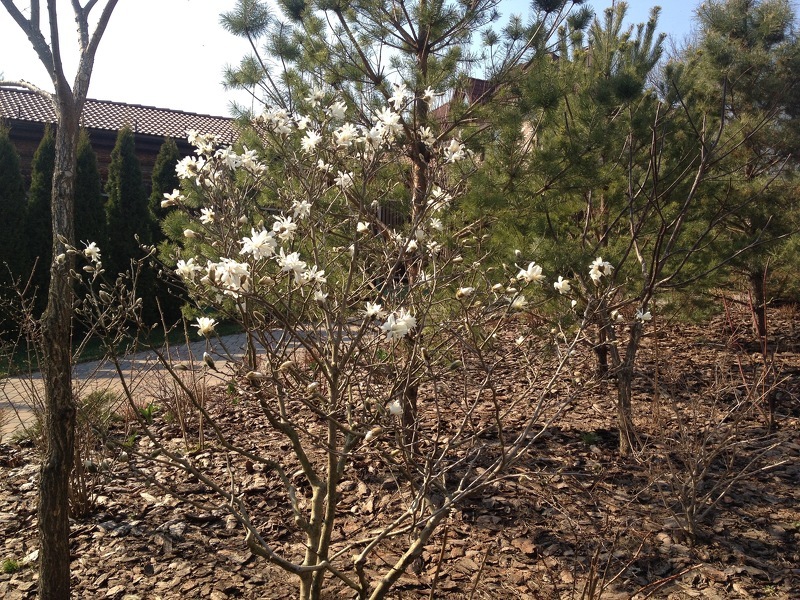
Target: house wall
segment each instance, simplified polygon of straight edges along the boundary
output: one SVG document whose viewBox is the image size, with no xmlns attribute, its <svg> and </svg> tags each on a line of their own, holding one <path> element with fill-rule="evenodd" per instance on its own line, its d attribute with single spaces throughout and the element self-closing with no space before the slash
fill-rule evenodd
<svg viewBox="0 0 800 600">
<path fill-rule="evenodd" d="M 27 188 L 30 184 L 33 157 L 44 135 L 45 127 L 44 123 L 11 119 L 6 119 L 5 124 L 9 131 L 9 136 L 17 151 L 20 156 L 20 164 Z M 140 163 L 145 189 L 150 193 L 153 166 L 161 146 L 165 140 L 165 137 L 135 133 L 135 144 L 137 157 Z M 111 153 L 116 142 L 117 132 L 108 130 L 90 128 L 88 131 L 92 147 L 97 155 L 98 165 L 103 186 L 107 180 Z M 177 139 L 176 142 L 181 156 L 187 156 L 193 153 L 193 147 L 184 139 Z"/>
</svg>

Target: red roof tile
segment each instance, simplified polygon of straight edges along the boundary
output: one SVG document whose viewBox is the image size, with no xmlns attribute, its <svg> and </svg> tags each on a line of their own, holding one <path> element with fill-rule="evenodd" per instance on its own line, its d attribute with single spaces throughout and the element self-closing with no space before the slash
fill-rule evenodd
<svg viewBox="0 0 800 600">
<path fill-rule="evenodd" d="M 186 137 L 186 130 L 193 129 L 205 134 L 218 134 L 221 143 L 233 143 L 238 135 L 233 119 L 133 104 L 87 99 L 82 116 L 82 125 L 87 128 L 117 131 L 127 124 L 137 133 L 182 139 Z M 0 118 L 49 123 L 56 123 L 54 111 L 49 101 L 34 92 L 18 88 L 0 87 Z"/>
</svg>

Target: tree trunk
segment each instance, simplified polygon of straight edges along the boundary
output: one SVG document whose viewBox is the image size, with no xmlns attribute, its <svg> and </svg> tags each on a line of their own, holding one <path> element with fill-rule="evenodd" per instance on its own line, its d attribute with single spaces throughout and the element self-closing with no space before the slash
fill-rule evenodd
<svg viewBox="0 0 800 600">
<path fill-rule="evenodd" d="M 428 151 L 420 140 L 412 139 L 408 151 L 409 158 L 411 162 L 411 203 L 410 220 L 415 228 L 427 210 L 429 179 Z M 418 384 L 408 382 L 404 390 L 402 419 L 404 443 L 411 453 L 417 454 L 417 416 Z M 421 88 L 426 82 L 428 58 L 427 38 L 419 38 L 424 40 L 417 49 L 417 64 L 420 71 L 420 80 L 416 87 Z M 414 119 L 418 125 L 428 124 L 428 105 L 421 97 L 420 90 L 415 88 Z M 418 274 L 418 266 L 407 260 L 406 271 L 409 288 L 413 287 Z M 409 336 L 407 345 L 410 361 L 417 360 L 414 354 L 413 341 Z"/>
<path fill-rule="evenodd" d="M 632 418 L 632 386 L 636 357 L 640 344 L 644 326 L 639 322 L 635 322 L 631 328 L 630 336 L 623 359 L 619 362 L 616 370 L 617 402 L 619 437 L 619 453 L 624 456 L 629 455 L 636 446 L 636 433 Z"/>
<path fill-rule="evenodd" d="M 72 392 L 71 321 L 73 291 L 69 275 L 74 259 L 67 254 L 63 239 L 72 245 L 74 234 L 74 176 L 76 165 L 79 109 L 70 98 L 61 98 L 58 103 L 59 125 L 56 135 L 56 149 L 52 199 L 53 261 L 51 265 L 51 279 L 46 310 L 42 318 L 43 346 L 43 377 L 45 385 L 45 406 L 43 427 L 44 449 L 40 471 L 38 517 L 40 544 L 39 598 L 43 600 L 68 600 L 70 596 L 69 507 L 69 485 L 74 456 L 74 444 L 76 407 Z"/>
<path fill-rule="evenodd" d="M 619 451 L 620 455 L 625 456 L 629 455 L 634 447 L 634 438 L 635 434 L 632 418 L 632 406 L 631 402 L 632 386 L 632 369 L 628 368 L 624 363 L 617 373 L 617 403 L 619 438 Z"/>
<path fill-rule="evenodd" d="M 0 0 L 3 7 L 27 37 L 53 83 L 54 93 L 49 93 L 24 81 L 17 84 L 42 95 L 52 101 L 57 121 L 55 155 L 51 205 L 53 244 L 50 285 L 45 312 L 42 317 L 42 370 L 45 388 L 45 406 L 43 425 L 44 447 L 40 471 L 38 515 L 40 546 L 39 598 L 45 600 L 68 600 L 70 596 L 69 517 L 69 494 L 70 476 L 74 458 L 76 407 L 72 392 L 71 323 L 73 292 L 69 275 L 75 258 L 67 253 L 67 245 L 74 245 L 74 187 L 81 111 L 86 98 L 96 52 L 118 0 L 108 0 L 97 19 L 93 18 L 94 32 L 90 33 L 90 13 L 97 2 L 72 2 L 80 52 L 73 88 L 68 84 L 63 68 L 57 4 L 56 0 L 46 1 L 49 34 L 46 38 L 41 29 L 40 2 L 31 2 L 27 17 L 11 0 Z"/>
<path fill-rule="evenodd" d="M 756 332 L 760 339 L 764 339 L 767 335 L 766 306 L 765 273 L 762 271 L 752 271 L 748 276 L 751 288 L 753 313 L 755 318 Z"/>
<path fill-rule="evenodd" d="M 598 341 L 594 348 L 598 366 L 597 371 L 599 377 L 604 378 L 608 375 L 608 338 L 605 326 L 599 326 Z"/>
</svg>

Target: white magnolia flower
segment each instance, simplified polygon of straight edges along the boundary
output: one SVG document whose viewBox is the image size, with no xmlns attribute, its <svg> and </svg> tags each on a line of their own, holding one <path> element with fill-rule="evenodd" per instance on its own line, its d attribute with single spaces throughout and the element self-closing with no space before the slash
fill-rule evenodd
<svg viewBox="0 0 800 600">
<path fill-rule="evenodd" d="M 303 274 L 307 268 L 307 263 L 300 259 L 299 252 L 293 252 L 287 255 L 284 254 L 283 248 L 281 248 L 277 261 L 283 272 L 290 272 L 294 273 L 296 283 L 302 283 L 303 279 Z"/>
<path fill-rule="evenodd" d="M 310 214 L 312 205 L 309 201 L 303 200 L 299 201 L 295 200 L 292 205 L 294 219 L 302 219 L 307 218 Z"/>
<path fill-rule="evenodd" d="M 365 317 L 369 319 L 372 318 L 384 318 L 386 313 L 382 308 L 382 304 L 366 302 Z"/>
<path fill-rule="evenodd" d="M 197 323 L 192 325 L 193 327 L 197 327 L 199 335 L 207 336 L 211 335 L 214 331 L 215 326 L 218 322 L 212 318 L 206 317 L 199 317 L 196 319 Z"/>
<path fill-rule="evenodd" d="M 177 205 L 180 200 L 183 200 L 183 197 L 178 189 L 174 189 L 172 193 L 163 193 L 164 198 L 161 202 L 161 208 L 168 208 Z"/>
<path fill-rule="evenodd" d="M 297 225 L 290 216 L 278 216 L 273 224 L 272 229 L 282 241 L 290 241 L 294 238 L 297 227 Z"/>
<path fill-rule="evenodd" d="M 283 135 L 288 134 L 292 131 L 293 124 L 289 115 L 285 109 L 276 107 L 266 107 L 261 116 L 261 120 L 266 123 L 268 127 L 279 134 Z"/>
<path fill-rule="evenodd" d="M 183 232 L 184 237 L 188 239 L 194 239 L 199 236 L 196 232 L 190 229 L 185 229 Z"/>
<path fill-rule="evenodd" d="M 225 148 L 221 148 L 216 151 L 215 155 L 228 169 L 235 170 L 241 165 L 241 159 L 231 146 Z"/>
<path fill-rule="evenodd" d="M 341 147 L 348 147 L 358 138 L 358 132 L 354 125 L 346 123 L 334 132 L 334 139 L 337 145 Z"/>
<path fill-rule="evenodd" d="M 100 249 L 95 242 L 92 242 L 87 244 L 83 252 L 85 257 L 89 258 L 92 262 L 99 263 L 101 260 L 101 253 Z"/>
<path fill-rule="evenodd" d="M 603 261 L 602 257 L 598 257 L 590 264 L 590 277 L 596 285 L 598 284 L 603 275 L 608 276 L 613 272 L 613 267 L 608 261 Z"/>
<path fill-rule="evenodd" d="M 205 165 L 205 160 L 201 157 L 187 156 L 176 164 L 176 173 L 180 179 L 187 179 L 196 178 L 199 176 Z"/>
<path fill-rule="evenodd" d="M 400 122 L 400 116 L 397 112 L 393 112 L 390 108 L 386 107 L 378 112 L 376 116 L 378 121 L 383 127 L 388 134 L 392 137 L 402 132 L 402 125 Z"/>
<path fill-rule="evenodd" d="M 311 268 L 303 272 L 301 276 L 303 283 L 310 283 L 320 285 L 327 283 L 327 278 L 325 276 L 325 271 L 318 269 L 317 265 L 313 265 Z"/>
<path fill-rule="evenodd" d="M 384 144 L 386 135 L 386 131 L 382 124 L 379 123 L 368 130 L 364 132 L 363 136 L 360 141 L 364 143 L 367 148 L 380 149 Z"/>
<path fill-rule="evenodd" d="M 177 263 L 175 271 L 183 280 L 193 280 L 196 274 L 202 270 L 202 267 L 195 263 L 195 258 L 190 258 L 188 261 L 180 260 Z"/>
<path fill-rule="evenodd" d="M 213 147 L 218 141 L 218 136 L 211 134 L 201 134 L 196 130 L 191 129 L 186 130 L 187 140 L 196 148 L 195 152 L 198 154 L 203 154 L 210 155 L 213 151 Z"/>
<path fill-rule="evenodd" d="M 446 208 L 453 199 L 451 195 L 443 190 L 439 186 L 434 185 L 431 190 L 430 196 L 428 202 L 428 206 L 435 212 L 441 211 L 442 209 Z"/>
<path fill-rule="evenodd" d="M 615 309 L 611 312 L 610 316 L 613 322 L 620 322 L 624 321 L 624 317 L 620 312 L 620 311 Z"/>
<path fill-rule="evenodd" d="M 407 99 L 410 95 L 408 88 L 403 84 L 394 84 L 394 90 L 393 95 L 389 98 L 389 103 L 393 104 L 395 110 L 400 111 L 403 107 Z"/>
<path fill-rule="evenodd" d="M 318 304 L 322 305 L 326 303 L 328 297 L 328 293 L 323 292 L 320 290 L 315 290 L 313 297 L 314 301 Z"/>
<path fill-rule="evenodd" d="M 397 313 L 393 313 L 389 315 L 385 323 L 380 327 L 386 334 L 386 340 L 401 339 L 407 335 L 411 329 L 416 328 L 416 319 L 402 307 Z"/>
<path fill-rule="evenodd" d="M 317 163 L 317 169 L 323 172 L 324 173 L 331 171 L 333 167 L 328 163 L 326 163 L 323 159 L 319 159 Z"/>
<path fill-rule="evenodd" d="M 407 242 L 405 250 L 409 253 L 414 252 L 418 249 L 418 244 L 416 240 L 412 239 L 411 239 L 407 241 Z"/>
<path fill-rule="evenodd" d="M 475 291 L 475 287 L 460 287 L 456 293 L 456 298 L 467 298 L 473 295 Z"/>
<path fill-rule="evenodd" d="M 442 220 L 436 217 L 431 217 L 428 222 L 431 229 L 438 231 L 442 231 L 443 229 L 443 225 Z"/>
<path fill-rule="evenodd" d="M 327 112 L 330 117 L 334 119 L 343 119 L 346 113 L 346 105 L 343 101 L 338 101 L 328 106 Z"/>
<path fill-rule="evenodd" d="M 553 283 L 553 287 L 561 294 L 566 294 L 570 292 L 571 288 L 569 280 L 565 279 L 561 276 L 559 276 L 557 281 Z"/>
<path fill-rule="evenodd" d="M 256 260 L 269 257 L 273 255 L 277 246 L 277 242 L 272 233 L 262 228 L 260 232 L 251 228 L 251 237 L 245 237 L 239 242 L 243 245 L 240 254 L 252 254 Z"/>
<path fill-rule="evenodd" d="M 319 142 L 322 138 L 321 134 L 317 132 L 312 130 L 308 130 L 305 135 L 301 142 L 301 147 L 304 152 L 309 153 L 313 152 Z"/>
<path fill-rule="evenodd" d="M 528 302 L 524 295 L 520 294 L 512 299 L 510 307 L 515 310 L 522 310 L 527 306 Z"/>
<path fill-rule="evenodd" d="M 430 105 L 433 101 L 437 94 L 431 87 L 427 87 L 423 92 L 422 99 L 426 104 Z"/>
<path fill-rule="evenodd" d="M 518 279 L 522 279 L 528 283 L 541 283 L 544 278 L 541 266 L 535 264 L 535 262 L 530 262 L 527 269 L 521 269 L 517 276 Z"/>
<path fill-rule="evenodd" d="M 399 399 L 395 399 L 386 405 L 390 415 L 395 416 L 401 416 L 403 411 L 401 403 Z"/>
<path fill-rule="evenodd" d="M 262 173 L 266 170 L 266 165 L 259 162 L 256 151 L 254 150 L 248 150 L 246 146 L 244 146 L 244 151 L 241 155 L 241 166 L 255 175 L 258 175 Z"/>
<path fill-rule="evenodd" d="M 310 123 L 311 121 L 310 117 L 306 116 L 302 116 L 296 119 L 296 125 L 299 130 L 305 130 Z"/>
<path fill-rule="evenodd" d="M 305 101 L 313 107 L 317 107 L 322 99 L 324 98 L 324 92 L 318 88 L 314 87 L 309 95 L 310 96 L 305 97 Z"/>
<path fill-rule="evenodd" d="M 447 147 L 443 151 L 446 162 L 450 163 L 454 163 L 464 159 L 467 155 L 462 143 L 455 139 L 452 139 Z"/>
<path fill-rule="evenodd" d="M 245 263 L 240 263 L 232 259 L 226 258 L 222 258 L 220 263 L 217 264 L 218 271 L 217 275 L 219 282 L 231 289 L 239 291 L 247 289 L 245 283 L 249 277 L 249 264 Z"/>
<path fill-rule="evenodd" d="M 636 313 L 635 318 L 642 322 L 648 322 L 652 320 L 652 315 L 650 311 L 643 311 L 640 307 Z"/>
<path fill-rule="evenodd" d="M 226 258 L 222 258 L 220 262 L 216 263 L 208 260 L 207 267 L 207 275 L 202 278 L 201 282 L 207 284 L 221 287 L 226 295 L 232 296 L 236 299 L 241 291 L 249 291 L 250 281 L 249 265 L 246 263 L 240 263 L 232 259 Z"/>
<path fill-rule="evenodd" d="M 357 232 L 360 233 L 365 233 L 369 231 L 370 230 L 370 226 L 368 222 L 358 222 L 357 225 Z"/>
<path fill-rule="evenodd" d="M 335 184 L 340 187 L 344 190 L 348 189 L 354 185 L 353 173 L 346 173 L 341 171 L 337 171 L 338 175 L 334 180 Z"/>
<path fill-rule="evenodd" d="M 431 147 L 435 145 L 436 139 L 430 127 L 421 127 L 418 132 L 419 138 L 426 146 Z"/>
<path fill-rule="evenodd" d="M 213 209 L 207 208 L 201 208 L 200 222 L 207 225 L 214 223 L 215 213 Z"/>
</svg>

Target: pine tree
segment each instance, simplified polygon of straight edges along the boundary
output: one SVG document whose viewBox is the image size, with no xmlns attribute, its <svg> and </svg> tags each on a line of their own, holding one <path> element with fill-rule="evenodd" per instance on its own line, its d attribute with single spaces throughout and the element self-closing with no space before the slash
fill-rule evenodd
<svg viewBox="0 0 800 600">
<path fill-rule="evenodd" d="M 161 222 L 169 210 L 161 207 L 161 203 L 164 199 L 164 193 L 168 194 L 179 188 L 180 184 L 175 169 L 176 165 L 181 158 L 175 140 L 171 138 L 166 138 L 160 149 L 155 161 L 152 173 L 152 183 L 150 199 L 150 209 L 155 218 L 152 237 L 154 245 L 160 243 L 165 237 L 161 229 Z"/>
<path fill-rule="evenodd" d="M 151 244 L 153 219 L 143 185 L 141 169 L 135 150 L 135 142 L 132 130 L 125 126 L 118 134 L 115 146 L 111 154 L 106 191 L 108 196 L 105 206 L 108 230 L 113 233 L 109 238 L 103 257 L 106 271 L 114 274 L 129 270 L 131 260 L 141 256 L 140 244 Z"/>
<path fill-rule="evenodd" d="M 26 202 L 25 198 L 24 181 L 21 173 L 19 157 L 15 148 L 10 139 L 8 130 L 0 124 L 0 213 L 2 217 L 0 221 L 0 284 L 7 293 L 13 280 L 25 277 L 29 274 L 24 272 L 27 265 L 27 244 L 25 238 Z"/>
<path fill-rule="evenodd" d="M 107 272 L 115 274 L 129 272 L 132 265 L 131 261 L 143 257 L 142 245 L 151 245 L 154 220 L 148 204 L 148 198 L 145 192 L 140 165 L 135 152 L 135 142 L 132 130 L 125 126 L 118 134 L 115 146 L 112 151 L 106 190 L 108 197 L 105 205 L 109 235 L 104 260 Z M 136 294 L 143 299 L 142 317 L 151 323 L 157 322 L 159 317 L 155 295 L 155 276 L 149 268 L 144 268 L 138 276 Z"/>
<path fill-rule="evenodd" d="M 408 184 L 405 190 L 398 190 L 392 201 L 402 203 L 411 223 L 423 211 L 430 191 L 431 157 L 422 132 L 429 131 L 435 138 L 467 135 L 481 112 L 486 113 L 490 99 L 507 85 L 532 58 L 546 52 L 548 41 L 572 6 L 582 4 L 582 0 L 535 0 L 527 21 L 516 15 L 499 35 L 490 28 L 499 17 L 496 0 L 456 3 L 433 1 L 362 0 L 348 4 L 333 0 L 312 4 L 303 0 L 282 0 L 278 3 L 281 14 L 276 18 L 267 4 L 256 0 L 239 0 L 234 10 L 222 15 L 222 24 L 230 32 L 250 40 L 255 49 L 262 41 L 268 57 L 246 56 L 238 68 L 227 70 L 225 84 L 263 95 L 263 101 L 300 115 L 314 101 L 314 89 L 336 92 L 325 97 L 324 102 L 343 101 L 357 117 L 353 120 L 368 129 L 375 124 L 378 110 L 393 103 L 406 145 L 407 164 L 397 165 Z M 429 96 L 428 92 L 453 93 L 464 102 L 452 102 L 446 120 L 434 115 L 433 107 L 442 100 Z M 474 38 L 481 38 L 480 49 L 474 53 L 470 48 Z M 486 79 L 485 85 L 473 86 L 472 75 Z"/>
<path fill-rule="evenodd" d="M 643 198 L 655 200 L 658 194 L 638 195 L 653 183 L 649 178 L 654 158 L 650 152 L 654 128 L 666 137 L 678 122 L 659 118 L 659 104 L 647 82 L 661 56 L 664 36 L 656 34 L 658 12 L 654 10 L 648 22 L 637 27 L 622 28 L 628 5 L 621 1 L 594 20 L 588 10 L 574 12 L 559 33 L 555 56 L 540 55 L 513 90 L 512 101 L 499 114 L 496 142 L 486 152 L 486 161 L 466 208 L 471 214 L 491 215 L 496 246 L 504 261 L 509 259 L 509 248 L 522 248 L 521 266 L 534 259 L 552 276 L 561 275 L 585 291 L 579 313 L 593 315 L 592 328 L 586 331 L 597 359 L 599 376 L 613 372 L 617 383 L 620 451 L 629 451 L 634 437 L 630 385 L 641 326 L 634 323 L 626 350 L 610 343 L 614 331 L 608 330 L 610 307 L 651 284 L 642 278 L 631 244 L 654 247 L 642 240 L 657 238 L 658 224 L 645 218 L 649 210 Z M 600 293 L 588 276 L 588 266 L 598 255 L 614 264 L 618 293 L 613 300 Z M 673 199 L 660 198 L 660 210 L 668 212 Z M 669 181 L 678 188 L 685 182 Z M 671 148 L 678 154 L 683 148 Z"/>
<path fill-rule="evenodd" d="M 727 252 L 735 257 L 730 264 L 744 275 L 750 286 L 759 336 L 767 335 L 765 310 L 774 271 L 796 281 L 796 255 L 788 250 L 800 221 L 800 187 L 797 179 L 800 136 L 800 44 L 794 32 L 795 14 L 788 0 L 708 0 L 698 8 L 698 34 L 696 44 L 685 51 L 681 63 L 673 66 L 674 79 L 683 83 L 681 91 L 686 100 L 705 107 L 718 126 L 722 115 L 727 126 L 720 143 L 731 149 L 712 193 L 705 194 L 709 209 L 727 213 L 725 233 L 719 241 L 727 245 Z M 724 99 L 723 110 L 710 110 L 720 96 Z"/>
<path fill-rule="evenodd" d="M 163 222 L 170 210 L 161 207 L 161 203 L 164 199 L 164 194 L 168 194 L 181 187 L 175 168 L 181 157 L 175 139 L 167 138 L 162 145 L 156 158 L 152 174 L 152 189 L 150 197 L 150 210 L 154 216 L 152 236 L 153 244 L 160 247 L 160 259 L 168 263 L 170 248 L 168 244 L 161 245 L 167 238 L 163 230 Z M 181 318 L 181 307 L 185 302 L 184 289 L 177 286 L 160 278 L 155 283 L 154 295 L 158 298 L 161 313 L 168 324 Z"/>
<path fill-rule="evenodd" d="M 76 240 L 81 248 L 84 243 L 96 242 L 100 248 L 108 247 L 108 238 L 101 180 L 97 162 L 97 156 L 92 147 L 87 130 L 82 130 L 79 138 L 75 190 L 75 230 Z"/>
<path fill-rule="evenodd" d="M 495 220 L 493 228 L 496 246 L 507 251 L 509 246 L 533 251 L 550 261 L 546 266 L 564 273 L 589 260 L 613 242 L 606 230 L 625 200 L 625 168 L 631 154 L 624 151 L 630 140 L 639 148 L 648 139 L 656 105 L 646 83 L 662 54 L 663 36 L 656 36 L 657 15 L 637 29 L 622 27 L 628 6 L 621 1 L 596 20 L 588 8 L 573 13 L 559 33 L 555 55 L 539 55 L 512 90 L 511 101 L 496 111 L 496 138 L 486 154 L 487 163 L 480 175 L 467 207 L 472 213 L 491 214 Z M 586 206 L 591 206 L 590 214 L 583 213 Z"/>
<path fill-rule="evenodd" d="M 51 207 L 52 180 L 55 155 L 55 138 L 52 131 L 48 126 L 32 161 L 32 180 L 28 195 L 28 215 L 26 229 L 31 269 L 34 269 L 32 283 L 36 290 L 35 312 L 39 315 L 45 306 L 50 275 L 49 266 L 52 259 Z M 96 155 L 91 146 L 88 133 L 83 129 L 80 134 L 75 181 L 75 231 L 78 248 L 94 240 L 101 248 L 106 246 L 106 220 Z"/>
<path fill-rule="evenodd" d="M 37 316 L 43 311 L 46 303 L 50 275 L 49 271 L 52 258 L 52 232 L 51 217 L 52 181 L 55 162 L 55 138 L 51 128 L 48 126 L 33 158 L 32 167 L 31 184 L 28 195 L 28 211 L 26 231 L 29 254 L 30 268 L 33 269 L 31 282 L 36 295 L 34 310 Z"/>
</svg>

